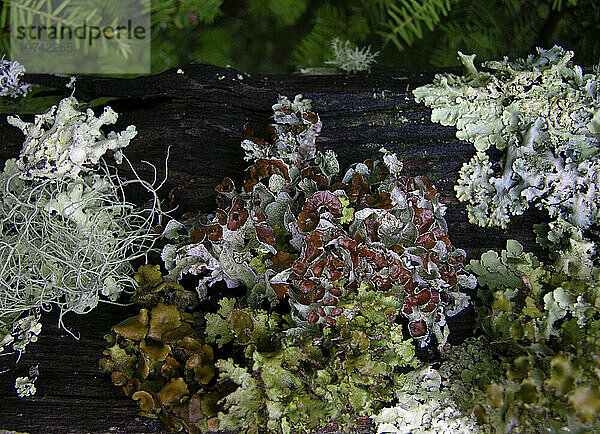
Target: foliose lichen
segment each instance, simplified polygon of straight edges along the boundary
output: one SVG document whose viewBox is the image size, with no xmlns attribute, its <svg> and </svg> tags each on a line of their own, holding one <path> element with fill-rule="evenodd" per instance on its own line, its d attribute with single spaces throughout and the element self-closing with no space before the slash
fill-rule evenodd
<svg viewBox="0 0 600 434">
<path fill-rule="evenodd" d="M 137 293 L 147 307 L 141 309 L 138 315 L 123 321 L 113 327 L 113 332 L 106 337 L 110 345 L 104 353 L 107 357 L 100 360 L 100 371 L 110 373 L 113 384 L 121 387 L 125 394 L 138 402 L 141 416 L 161 419 L 165 427 L 171 431 L 177 431 L 189 427 L 188 432 L 204 432 L 218 427 L 216 402 L 221 398 L 207 386 L 215 375 L 213 348 L 205 342 L 197 330 L 203 314 L 189 312 L 183 308 L 169 303 L 169 298 L 184 295 L 186 300 L 192 302 L 196 296 L 163 280 L 154 267 L 148 266 L 139 269 L 136 278 L 140 285 Z"/>
<path fill-rule="evenodd" d="M 19 397 L 26 397 L 35 395 L 36 391 L 35 382 L 36 377 L 33 380 L 28 377 L 17 377 L 15 381 L 15 388 Z"/>
<path fill-rule="evenodd" d="M 600 275 L 597 268 L 583 278 L 542 262 L 530 253 L 525 253 L 519 243 L 510 239 L 500 255 L 492 251 L 483 254 L 480 260 L 472 260 L 468 268 L 476 274 L 481 285 L 479 295 L 483 303 L 479 310 L 480 326 L 491 342 L 486 350 L 505 367 L 478 393 L 479 398 L 473 409 L 479 423 L 500 431 L 513 429 L 522 432 L 573 430 L 597 430 L 600 426 L 600 318 L 598 311 L 600 304 Z"/>
<path fill-rule="evenodd" d="M 152 299 L 139 314 L 116 325 L 107 337 L 109 345 L 100 364 L 100 371 L 110 373 L 114 384 L 122 387 L 126 394 L 139 401 L 141 415 L 161 418 L 167 429 L 176 431 L 201 432 L 218 429 L 230 430 L 241 429 L 245 432 L 291 432 L 292 428 L 309 429 L 335 422 L 344 427 L 351 427 L 392 400 L 401 375 L 398 370 L 418 367 L 414 346 L 395 319 L 402 303 L 392 295 L 362 285 L 346 303 L 346 310 L 352 314 L 344 317 L 318 337 L 300 337 L 285 332 L 296 326 L 290 316 L 243 306 L 243 299 L 225 298 L 219 300 L 217 312 L 203 312 L 195 309 L 196 292 L 188 292 L 186 297 L 174 297 L 174 293 L 186 291 L 159 277 L 154 266 L 141 267 L 137 276 L 142 294 L 162 294 Z M 176 299 L 186 299 L 189 303 L 169 304 Z"/>
<path fill-rule="evenodd" d="M 468 268 L 476 274 L 480 285 L 478 292 L 480 303 L 476 304 L 478 336 L 452 348 L 447 359 L 436 370 L 430 365 L 406 374 L 407 382 L 397 390 L 398 405 L 384 409 L 373 417 L 379 432 L 407 433 L 412 432 L 479 432 L 491 433 L 512 432 L 594 432 L 600 429 L 600 299 L 600 282 L 597 268 L 584 278 L 557 270 L 555 265 L 544 264 L 530 253 L 526 253 L 518 242 L 510 239 L 501 254 L 491 251 L 483 254 L 480 260 L 472 260 Z"/>
<path fill-rule="evenodd" d="M 382 148 L 383 160 L 370 160 L 350 166 L 342 175 L 334 152 L 316 150 L 316 139 L 322 125 L 318 115 L 310 110 L 310 102 L 298 96 L 292 101 L 282 96 L 274 107 L 274 121 L 268 141 L 255 137 L 249 124 L 244 129 L 245 158 L 252 163 L 240 188 L 228 177 L 217 188 L 217 212 L 166 223 L 161 235 L 168 241 L 161 253 L 168 274 L 163 278 L 157 265 L 139 268 L 134 299 L 146 306 L 140 314 L 114 327 L 101 369 L 112 374 L 128 395 L 140 400 L 141 414 L 159 416 L 169 429 L 196 432 L 212 429 L 283 433 L 318 428 L 334 422 L 348 430 L 391 404 L 408 381 L 405 373 L 421 366 L 414 345 L 426 346 L 434 335 L 439 347 L 446 347 L 449 330 L 445 319 L 463 310 L 470 299 L 462 290 L 475 287 L 475 277 L 464 270 L 465 252 L 451 246 L 443 216 L 445 210 L 433 185 L 421 177 L 402 177 L 402 164 L 395 155 Z M 211 350 L 209 377 L 196 378 L 186 352 L 180 351 L 181 339 L 190 339 Z M 169 327 L 165 333 L 152 333 L 152 323 L 160 312 L 168 310 L 173 320 L 160 320 Z M 177 381 L 178 397 L 165 405 L 160 391 Z M 144 353 L 146 347 L 161 348 L 161 359 L 147 364 Z M 199 282 L 193 297 L 181 286 L 190 283 L 189 274 Z M 227 287 L 246 287 L 242 292 L 210 287 L 223 280 Z M 190 408 L 201 408 L 206 399 L 210 401 L 210 411 L 198 410 L 192 418 Z M 170 359 L 174 369 L 163 368 Z"/>
<path fill-rule="evenodd" d="M 118 116 L 110 107 L 106 107 L 100 116 L 96 117 L 92 109 L 88 109 L 84 112 L 78 108 L 79 104 L 73 96 L 62 100 L 57 106 L 53 106 L 44 114 L 36 115 L 33 123 L 23 121 L 19 118 L 11 116 L 7 118 L 8 123 L 21 129 L 26 137 L 18 160 L 16 164 L 21 173 L 20 178 L 77 178 L 96 167 L 102 157 L 108 150 L 115 151 L 115 159 L 119 164 L 122 158 L 120 149 L 126 147 L 132 138 L 137 134 L 135 126 L 131 125 L 119 133 L 112 131 L 106 136 L 100 129 L 103 125 L 114 124 Z"/>
<path fill-rule="evenodd" d="M 600 77 L 597 73 L 583 74 L 582 68 L 571 63 L 573 53 L 556 46 L 548 50 L 538 49 L 538 53 L 525 59 L 494 61 L 482 64 L 487 69 L 479 72 L 474 65 L 474 55 L 467 56 L 459 52 L 459 57 L 466 70 L 466 75 L 437 74 L 432 84 L 413 90 L 417 102 L 423 102 L 432 108 L 432 121 L 457 127 L 457 138 L 472 142 L 476 150 L 475 156 L 463 166 L 455 189 L 459 200 L 466 202 L 470 221 L 478 225 L 506 227 L 511 216 L 522 214 L 531 204 L 547 210 L 554 221 L 561 225 L 563 221 L 585 230 L 598 221 L 600 210 L 598 206 L 600 186 L 598 150 L 600 143 Z M 503 165 L 493 164 L 490 158 L 490 148 L 495 148 L 503 153 Z"/>
<path fill-rule="evenodd" d="M 319 116 L 310 110 L 310 102 L 297 96 L 293 102 L 282 96 L 273 107 L 275 121 L 271 129 L 273 136 L 268 142 L 253 136 L 248 127 L 242 145 L 253 164 L 247 169 L 245 181 L 239 190 L 228 177 L 217 188 L 217 207 L 216 213 L 169 224 L 162 234 L 175 242 L 166 245 L 161 253 L 171 280 L 179 280 L 183 274 L 200 275 L 199 295 L 204 298 L 208 286 L 223 279 L 229 287 L 244 285 L 248 290 L 246 302 L 255 307 L 264 299 L 274 304 L 280 299 L 287 300 L 292 308 L 291 316 L 297 327 L 287 333 L 319 334 L 320 328 L 334 325 L 345 313 L 345 301 L 361 285 L 395 294 L 402 302 L 401 315 L 408 321 L 409 333 L 425 347 L 434 334 L 439 345 L 445 344 L 449 332 L 445 317 L 455 315 L 467 306 L 468 298 L 462 290 L 465 286 L 473 288 L 476 280 L 463 270 L 465 252 L 452 246 L 448 237 L 443 205 L 434 186 L 422 177 L 401 176 L 402 163 L 394 155 L 382 148 L 383 160 L 370 160 L 350 166 L 342 176 L 339 172 L 339 164 L 334 153 L 316 151 L 315 140 L 322 126 Z"/>
<path fill-rule="evenodd" d="M 488 384 L 502 366 L 488 349 L 489 343 L 485 338 L 474 339 L 469 337 L 463 344 L 453 348 L 447 359 L 436 369 L 430 364 L 423 365 L 418 369 L 403 375 L 401 385 L 396 390 L 397 404 L 392 407 L 387 407 L 371 417 L 377 428 L 377 433 L 407 434 L 412 433 L 443 433 L 454 432 L 463 434 L 486 432 L 486 427 L 478 422 L 472 410 L 478 399 L 477 391 Z"/>
<path fill-rule="evenodd" d="M 2 58 L 0 60 L 0 97 L 7 97 L 16 98 L 26 96 L 31 89 L 31 85 L 26 83 L 22 83 L 21 79 L 25 71 L 25 67 L 16 61 L 9 61 Z"/>
</svg>

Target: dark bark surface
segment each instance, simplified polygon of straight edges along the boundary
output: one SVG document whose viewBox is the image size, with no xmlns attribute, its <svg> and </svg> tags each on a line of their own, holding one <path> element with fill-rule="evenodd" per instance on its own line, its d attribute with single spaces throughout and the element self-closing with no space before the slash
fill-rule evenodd
<svg viewBox="0 0 600 434">
<path fill-rule="evenodd" d="M 480 228 L 468 223 L 464 206 L 456 200 L 453 189 L 460 166 L 474 154 L 472 145 L 455 139 L 455 129 L 431 123 L 429 108 L 415 104 L 411 90 L 432 80 L 435 71 L 381 70 L 368 75 L 345 76 L 263 75 L 246 76 L 234 70 L 199 64 L 183 67 L 184 75 L 172 70 L 156 76 L 128 79 L 81 77 L 77 80 L 75 96 L 82 102 L 101 97 L 112 97 L 109 103 L 120 115 L 115 129 L 119 131 L 132 123 L 139 133 L 125 152 L 141 178 L 152 179 L 154 170 L 143 161 L 156 165 L 159 179 L 165 176 L 165 157 L 170 146 L 168 178 L 160 193 L 167 205 L 178 205 L 177 214 L 191 210 L 211 211 L 214 207 L 214 188 L 226 176 L 240 181 L 247 165 L 240 146 L 243 125 L 250 121 L 257 136 L 261 137 L 270 121 L 271 107 L 279 94 L 291 97 L 299 93 L 313 100 L 313 108 L 322 117 L 323 129 L 317 143 L 320 148 L 336 150 L 342 166 L 378 156 L 381 145 L 398 154 L 408 175 L 423 175 L 434 182 L 448 208 L 446 215 L 452 244 L 466 250 L 470 259 L 489 249 L 502 249 L 507 238 L 517 239 L 529 249 L 537 252 L 531 225 L 543 218 L 543 214 L 531 212 L 513 222 L 508 231 Z M 30 346 L 16 366 L 14 356 L 4 355 L 0 359 L 0 399 L 0 429 L 34 432 L 154 432 L 161 429 L 158 422 L 138 417 L 135 404 L 97 370 L 104 344 L 102 337 L 112 325 L 133 314 L 136 309 L 103 304 L 87 316 L 68 315 L 65 321 L 79 341 L 57 327 L 57 313 L 45 314 L 40 340 Z M 0 162 L 18 155 L 23 139 L 20 131 L 8 125 L 3 116 L 0 120 Z M 38 392 L 34 398 L 17 398 L 13 387 L 16 376 L 26 375 L 29 366 L 39 364 Z M 44 75 L 27 76 L 30 82 L 46 85 L 67 96 L 70 90 L 65 88 L 68 78 Z M 473 315 L 470 311 L 453 320 L 452 339 L 458 342 L 470 333 Z M 123 167 L 123 177 L 132 175 Z M 173 203 L 168 203 L 170 190 Z"/>
</svg>

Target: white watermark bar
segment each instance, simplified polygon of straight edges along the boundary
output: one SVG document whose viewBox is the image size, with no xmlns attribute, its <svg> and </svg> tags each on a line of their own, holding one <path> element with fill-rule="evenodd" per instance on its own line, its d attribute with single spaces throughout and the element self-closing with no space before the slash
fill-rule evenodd
<svg viewBox="0 0 600 434">
<path fill-rule="evenodd" d="M 43 73 L 86 74 L 150 74 L 150 0 L 121 0 L 116 8 L 97 8 L 98 2 L 90 2 L 89 6 L 81 2 L 71 2 L 71 0 L 35 2 L 27 0 L 12 0 L 10 5 L 11 19 L 11 58 L 26 66 L 28 72 Z"/>
</svg>

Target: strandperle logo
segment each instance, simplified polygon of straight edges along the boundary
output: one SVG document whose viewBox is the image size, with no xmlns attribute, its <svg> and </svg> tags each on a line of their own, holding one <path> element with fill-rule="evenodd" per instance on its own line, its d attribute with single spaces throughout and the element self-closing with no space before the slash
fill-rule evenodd
<svg viewBox="0 0 600 434">
<path fill-rule="evenodd" d="M 11 24 L 11 58 L 27 66 L 28 72 L 80 74 L 112 74 L 129 73 L 142 74 L 150 72 L 150 0 L 124 0 L 112 3 L 116 7 L 100 8 L 101 3 L 91 0 L 87 3 L 69 0 L 57 1 L 47 0 L 39 2 L 28 0 L 14 0 L 10 2 Z"/>
<path fill-rule="evenodd" d="M 108 40 L 117 39 L 144 39 L 146 36 L 146 28 L 138 25 L 134 27 L 131 20 L 127 20 L 127 25 L 107 26 L 101 28 L 93 25 L 89 25 L 84 21 L 82 25 L 76 27 L 52 25 L 53 26 L 25 26 L 21 25 L 16 28 L 16 40 L 40 40 L 45 36 L 51 40 L 59 40 L 63 41 L 76 39 L 85 40 L 90 47 L 94 41 L 102 37 Z"/>
</svg>

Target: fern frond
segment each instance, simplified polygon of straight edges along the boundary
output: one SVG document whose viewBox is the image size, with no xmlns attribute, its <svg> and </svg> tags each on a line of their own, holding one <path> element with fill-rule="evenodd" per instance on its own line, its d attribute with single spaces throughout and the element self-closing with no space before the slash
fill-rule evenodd
<svg viewBox="0 0 600 434">
<path fill-rule="evenodd" d="M 296 23 L 305 11 L 307 7 L 307 0 L 248 0 L 248 12 L 255 17 L 263 17 L 274 18 L 278 25 L 290 26 Z"/>
<path fill-rule="evenodd" d="M 55 25 L 59 25 L 71 27 L 76 27 L 81 25 L 84 19 L 88 25 L 98 25 L 102 20 L 98 8 L 83 7 L 79 4 L 75 4 L 70 0 L 62 0 L 62 2 L 57 2 L 52 0 L 40 0 L 36 2 L 32 0 L 19 1 L 1 0 L 7 5 L 13 8 L 13 12 L 17 22 L 26 25 L 30 25 L 35 21 L 43 22 L 48 27 Z M 58 3 L 58 7 L 52 7 L 57 4 Z"/>
<path fill-rule="evenodd" d="M 336 37 L 343 33 L 343 15 L 339 9 L 329 4 L 326 4 L 317 11 L 314 25 L 310 32 L 304 36 L 294 50 L 293 57 L 296 65 L 307 66 L 312 66 L 323 63 L 330 54 L 330 41 Z"/>
<path fill-rule="evenodd" d="M 423 35 L 423 25 L 425 25 L 431 32 L 441 20 L 443 16 L 447 16 L 455 0 L 401 0 L 390 3 L 387 9 L 388 21 L 383 25 L 390 30 L 383 32 L 379 32 L 384 38 L 386 43 L 392 41 L 401 51 L 407 46 L 411 46 L 416 39 L 421 39 Z"/>
<path fill-rule="evenodd" d="M 508 55 L 512 57 L 521 57 L 532 51 L 539 43 L 538 39 L 540 31 L 547 19 L 549 4 L 544 10 L 538 6 L 543 3 L 551 0 L 540 0 L 540 2 L 529 2 L 522 0 L 493 0 L 489 2 L 463 1 L 453 7 L 447 22 L 440 24 L 435 32 L 436 46 L 429 58 L 432 65 L 437 66 L 445 66 L 458 65 L 456 52 L 461 51 L 465 53 L 477 53 L 477 59 L 481 61 L 502 57 Z"/>
</svg>

